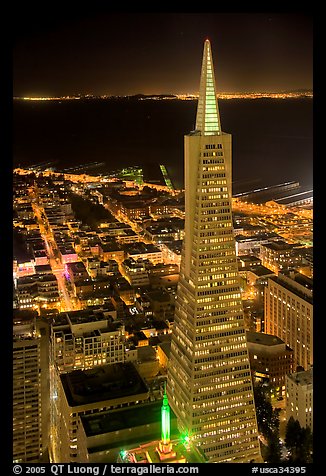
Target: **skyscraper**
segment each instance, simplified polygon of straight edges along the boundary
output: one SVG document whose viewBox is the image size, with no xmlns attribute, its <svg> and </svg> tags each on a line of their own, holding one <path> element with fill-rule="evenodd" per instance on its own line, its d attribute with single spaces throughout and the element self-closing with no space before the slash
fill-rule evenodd
<svg viewBox="0 0 326 476">
<path fill-rule="evenodd" d="M 40 462 L 44 451 L 42 436 L 42 397 L 41 393 L 42 389 L 41 384 L 41 338 L 36 329 L 36 319 L 34 311 L 23 311 L 17 310 L 14 316 L 13 325 L 13 462 L 28 462 L 32 463 Z"/>
<path fill-rule="evenodd" d="M 232 221 L 231 160 L 231 135 L 222 132 L 216 90 L 210 42 L 205 40 L 196 123 L 196 129 L 185 136 L 185 234 L 183 246 L 167 383 L 167 393 L 171 407 L 178 418 L 180 427 L 201 449 L 210 462 L 240 462 L 261 461 L 254 401 L 245 331 Z"/>
</svg>

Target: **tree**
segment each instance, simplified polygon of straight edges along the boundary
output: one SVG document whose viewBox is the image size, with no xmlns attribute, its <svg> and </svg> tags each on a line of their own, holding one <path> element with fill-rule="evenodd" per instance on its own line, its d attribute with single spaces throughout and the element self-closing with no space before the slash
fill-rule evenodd
<svg viewBox="0 0 326 476">
<path fill-rule="evenodd" d="M 304 464 L 307 463 L 312 462 L 312 447 L 313 441 L 311 429 L 309 427 L 305 428 L 305 427 L 302 428 L 298 420 L 296 420 L 291 416 L 288 422 L 286 427 L 285 444 L 290 454 L 288 460 L 292 463 Z"/>
<path fill-rule="evenodd" d="M 281 448 L 279 438 L 279 432 L 277 431 L 273 433 L 272 433 L 268 440 L 268 446 L 266 452 L 265 458 L 268 463 L 273 464 L 277 464 L 281 462 Z"/>
<path fill-rule="evenodd" d="M 258 430 L 264 437 L 267 442 L 267 446 L 262 447 L 263 458 L 269 463 L 276 464 L 281 461 L 281 449 L 279 439 L 279 413 L 278 409 L 273 409 L 270 399 L 270 388 L 260 383 L 254 386 L 254 393 Z"/>
<path fill-rule="evenodd" d="M 70 192 L 69 198 L 71 203 L 72 208 L 77 219 L 81 220 L 85 224 L 89 225 L 92 229 L 96 229 L 98 225 L 101 221 L 114 221 L 114 218 L 110 212 L 106 208 L 101 205 L 92 203 L 90 200 L 84 198 Z"/>
<path fill-rule="evenodd" d="M 300 442 L 300 448 L 298 452 L 298 458 L 297 462 L 303 463 L 312 463 L 313 458 L 312 453 L 313 455 L 313 438 L 312 433 L 310 427 L 306 427 L 301 429 Z"/>
<path fill-rule="evenodd" d="M 254 395 L 258 427 L 259 430 L 264 436 L 267 439 L 272 436 L 272 434 L 279 430 L 279 413 L 277 409 L 274 410 L 269 398 L 269 394 L 268 389 L 261 384 L 259 384 L 254 387 Z"/>
</svg>

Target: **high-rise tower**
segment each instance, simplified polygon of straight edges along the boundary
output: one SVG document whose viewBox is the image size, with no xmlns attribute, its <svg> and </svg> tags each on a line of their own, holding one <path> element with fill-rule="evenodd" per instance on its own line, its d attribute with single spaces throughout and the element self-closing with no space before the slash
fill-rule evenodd
<svg viewBox="0 0 326 476">
<path fill-rule="evenodd" d="M 42 404 L 41 357 L 41 338 L 36 329 L 36 320 L 34 311 L 23 311 L 17 310 L 14 316 L 13 323 L 13 462 L 35 463 L 41 462 L 44 449 L 42 437 Z"/>
<path fill-rule="evenodd" d="M 245 331 L 232 221 L 231 198 L 231 136 L 222 132 L 218 107 L 210 42 L 205 40 L 196 123 L 196 129 L 185 137 L 185 234 L 183 246 L 167 383 L 167 393 L 171 407 L 177 416 L 181 430 L 187 433 L 203 451 L 210 462 L 240 462 L 261 461 L 254 401 Z"/>
</svg>

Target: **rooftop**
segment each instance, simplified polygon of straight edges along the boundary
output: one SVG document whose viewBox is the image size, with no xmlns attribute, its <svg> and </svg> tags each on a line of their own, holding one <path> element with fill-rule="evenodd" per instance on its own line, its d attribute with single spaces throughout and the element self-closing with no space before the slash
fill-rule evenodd
<svg viewBox="0 0 326 476">
<path fill-rule="evenodd" d="M 129 229 L 132 227 L 129 224 L 120 222 L 111 222 L 113 223 L 109 223 L 104 227 L 102 228 L 117 229 Z"/>
<path fill-rule="evenodd" d="M 297 273 L 293 276 L 286 276 L 285 274 L 279 273 L 278 276 L 273 276 L 268 279 L 270 279 L 294 294 L 305 300 L 311 304 L 313 303 L 312 292 L 313 294 L 313 280 L 310 278 L 301 274 L 302 273 Z"/>
<path fill-rule="evenodd" d="M 133 289 L 133 288 L 127 280 L 123 277 L 119 277 L 119 278 L 115 280 L 114 287 L 119 290 L 122 291 L 130 290 Z"/>
<path fill-rule="evenodd" d="M 203 452 L 201 452 L 199 447 L 197 447 L 192 443 L 185 444 L 184 439 L 179 437 L 179 438 L 171 440 L 172 447 L 171 452 L 161 457 L 158 449 L 160 441 L 158 440 L 143 444 L 136 448 L 128 450 L 128 454 L 131 458 L 131 460 L 140 463 L 153 463 L 157 464 L 162 462 L 166 464 L 182 462 L 189 463 L 205 463 L 208 461 Z"/>
<path fill-rule="evenodd" d="M 82 310 L 71 311 L 67 312 L 67 315 L 72 325 L 81 324 L 88 323 L 86 322 L 91 322 L 106 321 L 107 319 L 102 312 L 96 312 L 95 314 L 93 310 L 84 309 Z"/>
<path fill-rule="evenodd" d="M 47 274 L 52 272 L 52 269 L 50 264 L 45 264 L 41 265 L 35 265 L 35 270 L 36 274 Z"/>
<path fill-rule="evenodd" d="M 144 398 L 148 395 L 148 389 L 144 382 L 135 368 L 132 363 L 116 363 L 85 370 L 76 370 L 60 376 L 65 392 L 68 404 L 72 407 L 110 400 L 122 399 L 128 397 L 134 397 L 135 401 Z M 139 397 L 142 393 L 144 397 Z"/>
<path fill-rule="evenodd" d="M 103 252 L 111 252 L 122 251 L 119 244 L 114 240 L 107 242 L 104 243 L 103 241 L 102 241 L 100 246 Z"/>
<path fill-rule="evenodd" d="M 47 256 L 46 250 L 44 248 L 42 249 L 33 249 L 34 257 L 40 257 Z"/>
<path fill-rule="evenodd" d="M 17 284 L 20 285 L 31 284 L 39 282 L 41 283 L 44 282 L 57 282 L 56 276 L 55 275 L 51 273 L 46 273 L 48 274 L 36 274 L 25 276 L 19 277 L 17 280 Z"/>
<path fill-rule="evenodd" d="M 65 255 L 70 254 L 75 254 L 75 250 L 74 250 L 73 246 L 67 243 L 66 244 L 62 244 L 58 245 L 58 248 L 61 254 Z"/>
<path fill-rule="evenodd" d="M 169 302 L 171 301 L 170 296 L 168 292 L 159 290 L 158 291 L 154 290 L 146 293 L 146 295 L 150 301 Z"/>
<path fill-rule="evenodd" d="M 181 253 L 183 240 L 176 240 L 169 242 L 167 245 L 168 248 L 175 253 L 180 255 Z"/>
<path fill-rule="evenodd" d="M 131 428 L 143 425 L 147 425 L 156 423 L 160 424 L 161 416 L 161 412 L 162 400 L 157 401 L 126 408 L 116 411 L 107 411 L 101 414 L 85 415 L 81 417 L 81 420 L 87 437 L 118 431 L 127 428 Z M 176 418 L 171 408 L 171 422 L 176 432 Z M 160 430 L 158 427 L 157 437 L 160 437 Z"/>
<path fill-rule="evenodd" d="M 271 232 L 272 233 L 262 233 L 255 235 L 251 236 L 243 235 L 240 234 L 234 237 L 237 242 L 251 242 L 268 240 L 279 237 L 280 236 L 275 233 Z M 271 242 L 270 244 L 274 243 L 275 242 Z M 267 244 L 264 245 L 267 246 Z"/>
<path fill-rule="evenodd" d="M 259 332 L 254 332 L 246 331 L 246 336 L 248 344 L 249 343 L 253 343 L 262 345 L 267 346 L 273 346 L 283 344 L 285 344 L 283 340 L 276 336 L 271 334 L 267 334 Z"/>
<path fill-rule="evenodd" d="M 265 247 L 270 249 L 274 251 L 276 251 L 291 250 L 293 247 L 293 245 L 282 240 L 280 240 L 276 242 L 269 242 L 264 245 Z"/>
<path fill-rule="evenodd" d="M 171 356 L 170 355 L 171 347 L 171 341 L 169 342 L 162 342 L 158 343 L 158 348 L 159 346 L 167 357 Z"/>
<path fill-rule="evenodd" d="M 313 381 L 313 371 L 311 368 L 310 370 L 297 372 L 289 375 L 288 374 L 288 378 L 298 385 L 303 386 L 305 386 L 312 385 Z"/>
<path fill-rule="evenodd" d="M 143 209 L 148 207 L 148 203 L 146 201 L 138 200 L 129 200 L 131 201 L 124 200 L 125 197 L 123 197 L 123 206 L 126 208 L 131 209 Z"/>
<path fill-rule="evenodd" d="M 267 275 L 275 275 L 275 273 L 266 267 L 261 265 L 254 265 L 256 266 L 252 266 L 249 270 L 250 271 L 256 275 L 261 277 Z"/>
<path fill-rule="evenodd" d="M 69 271 L 75 272 L 79 272 L 84 271 L 86 274 L 87 272 L 85 265 L 82 261 L 78 261 L 74 262 L 66 263 L 66 265 L 65 265 Z"/>
<path fill-rule="evenodd" d="M 118 322 L 109 322 L 107 326 L 103 328 L 94 330 L 90 332 L 86 332 L 82 334 L 84 338 L 91 337 L 101 336 L 102 334 L 115 332 L 121 329 L 122 325 L 120 321 Z"/>
<path fill-rule="evenodd" d="M 309 277 L 304 275 L 300 273 L 296 273 L 294 276 L 294 281 L 299 284 L 303 286 L 312 291 L 313 289 L 313 279 L 309 278 Z"/>
<path fill-rule="evenodd" d="M 162 251 L 156 246 L 152 244 L 146 244 L 142 242 L 139 242 L 139 243 L 127 245 L 125 247 L 126 251 L 130 254 L 152 253 L 154 252 L 158 253 Z"/>
<path fill-rule="evenodd" d="M 261 259 L 257 257 L 254 255 L 240 255 L 239 257 L 238 255 L 238 260 L 245 263 L 247 262 L 253 263 L 253 262 L 257 263 L 261 263 Z"/>
<path fill-rule="evenodd" d="M 142 362 L 155 361 L 156 359 L 156 352 L 154 348 L 150 345 L 146 345 L 148 346 L 142 346 L 138 348 L 138 360 Z"/>
<path fill-rule="evenodd" d="M 59 313 L 59 314 L 55 316 L 52 322 L 52 325 L 53 327 L 65 326 L 69 325 L 68 318 L 66 313 Z"/>
<path fill-rule="evenodd" d="M 13 312 L 13 325 L 26 324 L 34 321 L 38 315 L 37 311 L 31 310 L 25 309 L 27 310 L 21 309 L 14 309 Z"/>
<path fill-rule="evenodd" d="M 36 274 L 37 278 L 39 282 L 57 282 L 57 280 L 56 276 L 52 273 L 49 273 L 45 274 Z"/>
</svg>

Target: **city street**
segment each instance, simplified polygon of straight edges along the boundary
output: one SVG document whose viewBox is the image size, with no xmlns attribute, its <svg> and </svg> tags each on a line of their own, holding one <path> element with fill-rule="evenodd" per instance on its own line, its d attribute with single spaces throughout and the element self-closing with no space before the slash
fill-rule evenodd
<svg viewBox="0 0 326 476">
<path fill-rule="evenodd" d="M 48 257 L 52 272 L 56 277 L 58 285 L 61 307 L 60 311 L 67 311 L 76 310 L 82 308 L 76 303 L 76 299 L 71 294 L 67 288 L 66 281 L 64 275 L 64 269 L 62 264 L 56 256 L 55 251 L 55 240 L 47 221 L 44 209 L 40 203 L 40 201 L 37 190 L 33 189 L 29 189 L 32 197 L 32 205 L 39 227 L 41 235 L 44 241 Z"/>
</svg>

